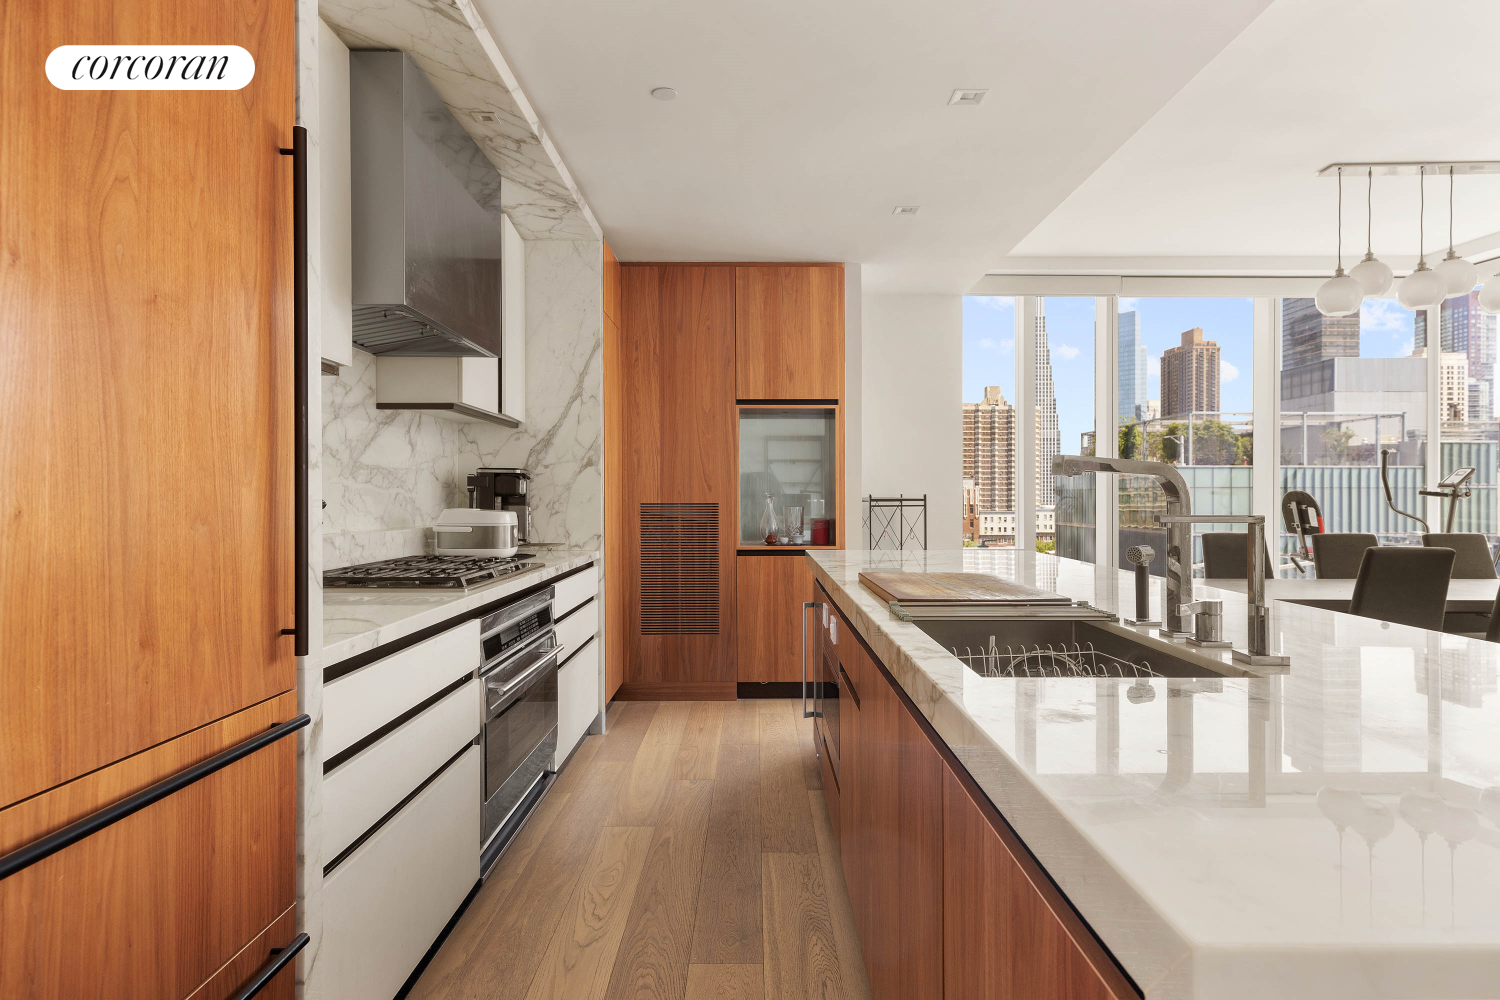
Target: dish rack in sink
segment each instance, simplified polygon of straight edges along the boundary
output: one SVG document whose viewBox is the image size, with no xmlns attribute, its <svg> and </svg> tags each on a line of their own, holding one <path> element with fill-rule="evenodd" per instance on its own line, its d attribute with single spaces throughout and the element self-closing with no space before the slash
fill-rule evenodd
<svg viewBox="0 0 1500 1000">
<path fill-rule="evenodd" d="M 991 677 L 1140 679 L 1163 677 L 1145 662 L 1134 663 L 1095 649 L 1091 644 L 1038 645 L 1029 647 L 998 646 L 995 637 L 991 635 L 988 647 L 981 650 L 949 648 L 953 655 L 981 676 Z"/>
</svg>

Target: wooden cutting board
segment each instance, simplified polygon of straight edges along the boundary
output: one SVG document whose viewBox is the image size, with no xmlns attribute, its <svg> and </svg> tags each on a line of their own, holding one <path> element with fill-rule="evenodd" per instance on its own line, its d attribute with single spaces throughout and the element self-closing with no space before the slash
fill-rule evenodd
<svg viewBox="0 0 1500 1000">
<path fill-rule="evenodd" d="M 1064 596 L 1004 580 L 992 575 L 979 573 L 916 573 L 862 572 L 859 577 L 861 583 L 886 602 L 898 602 L 904 605 L 972 603 L 1032 605 L 1037 604 L 1070 604 L 1071 600 Z"/>
</svg>

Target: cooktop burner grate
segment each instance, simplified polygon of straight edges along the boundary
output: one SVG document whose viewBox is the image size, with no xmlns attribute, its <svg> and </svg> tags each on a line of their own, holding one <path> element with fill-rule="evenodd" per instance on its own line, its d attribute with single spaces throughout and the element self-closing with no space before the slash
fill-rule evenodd
<svg viewBox="0 0 1500 1000">
<path fill-rule="evenodd" d="M 404 588 L 408 589 L 449 588 L 457 589 L 471 587 L 542 566 L 533 554 L 521 553 L 511 557 L 465 556 L 410 556 L 339 568 L 324 573 L 323 584 L 325 588 Z"/>
</svg>

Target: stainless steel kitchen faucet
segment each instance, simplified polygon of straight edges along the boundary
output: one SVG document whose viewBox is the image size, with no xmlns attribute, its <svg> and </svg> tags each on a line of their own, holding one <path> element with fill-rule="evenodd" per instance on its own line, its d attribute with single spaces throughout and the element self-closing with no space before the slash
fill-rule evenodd
<svg viewBox="0 0 1500 1000">
<path fill-rule="evenodd" d="M 1192 515 L 1190 496 L 1186 482 L 1176 468 L 1167 463 L 1102 457 L 1055 455 L 1052 469 L 1054 476 L 1074 476 L 1093 471 L 1152 477 L 1159 482 L 1166 498 L 1166 513 L 1156 518 L 1167 530 L 1166 569 L 1162 635 L 1175 639 L 1188 638 L 1189 632 L 1184 619 L 1184 605 L 1193 603 L 1192 551 L 1191 525 L 1195 523 L 1242 523 L 1249 526 L 1247 569 L 1247 609 L 1248 649 L 1233 649 L 1234 660 L 1258 666 L 1286 665 L 1290 658 L 1270 652 L 1269 618 L 1265 595 L 1265 517 L 1258 515 Z"/>
</svg>

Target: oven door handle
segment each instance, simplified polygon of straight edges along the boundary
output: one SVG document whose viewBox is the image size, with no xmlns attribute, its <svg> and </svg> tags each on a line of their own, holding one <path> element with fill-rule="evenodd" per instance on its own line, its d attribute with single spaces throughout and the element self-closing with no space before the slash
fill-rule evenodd
<svg viewBox="0 0 1500 1000">
<path fill-rule="evenodd" d="M 496 685 L 494 681 L 487 681 L 485 686 L 486 696 L 486 724 L 500 714 L 500 710 L 490 708 L 489 692 L 494 690 L 497 694 L 494 704 L 498 706 L 506 702 L 513 692 L 545 673 L 549 666 L 555 667 L 564 646 L 558 645 L 548 652 L 535 666 L 519 677 L 503 685 Z"/>
<path fill-rule="evenodd" d="M 503 651 L 481 665 L 479 673 L 482 678 L 498 669 L 502 662 L 516 658 L 527 652 L 550 635 L 556 635 L 555 630 L 550 627 L 533 635 L 518 646 Z"/>
<path fill-rule="evenodd" d="M 808 636 L 808 610 L 824 607 L 821 602 L 805 602 L 802 604 L 801 689 L 803 718 L 819 717 L 815 700 L 813 710 L 808 708 L 808 668 L 807 664 Z M 818 632 L 818 649 L 814 652 L 820 655 L 821 651 L 821 628 Z"/>
</svg>

